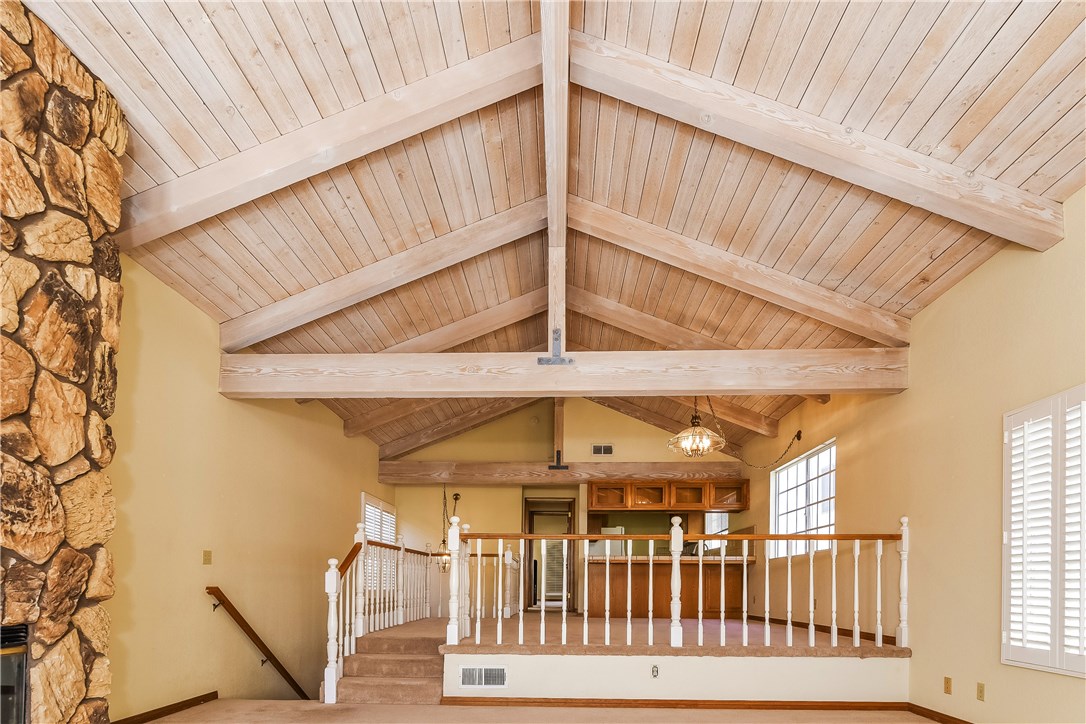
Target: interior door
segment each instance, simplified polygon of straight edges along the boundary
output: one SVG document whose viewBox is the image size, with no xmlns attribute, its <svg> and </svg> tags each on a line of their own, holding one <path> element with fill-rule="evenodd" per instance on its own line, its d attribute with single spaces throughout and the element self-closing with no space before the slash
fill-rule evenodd
<svg viewBox="0 0 1086 724">
<path fill-rule="evenodd" d="M 561 607 L 562 580 L 563 573 L 561 540 L 546 541 L 546 564 L 544 568 L 542 545 L 543 541 L 531 540 L 529 544 L 529 564 L 526 571 L 529 594 L 528 599 L 528 607 L 538 607 L 542 604 L 541 598 L 545 595 L 547 607 Z M 535 535 L 566 534 L 572 532 L 572 511 L 528 511 L 528 533 Z M 572 596 L 572 587 L 567 575 L 573 570 L 573 556 L 574 548 L 569 547 L 566 570 L 567 580 L 567 596 Z"/>
</svg>

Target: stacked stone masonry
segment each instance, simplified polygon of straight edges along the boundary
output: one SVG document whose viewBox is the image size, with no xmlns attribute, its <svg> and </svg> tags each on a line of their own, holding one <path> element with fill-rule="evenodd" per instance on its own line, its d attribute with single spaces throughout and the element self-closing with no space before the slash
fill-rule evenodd
<svg viewBox="0 0 1086 724">
<path fill-rule="evenodd" d="M 109 235 L 120 223 L 121 163 L 129 131 L 116 101 L 40 20 L 17 2 L 0 0 L 0 284 L 0 329 L 0 443 L 2 447 L 2 622 L 29 625 L 31 722 L 108 723 L 107 697 L 110 693 L 109 616 L 101 603 L 114 594 L 113 563 L 106 547 L 116 524 L 115 500 L 106 471 L 116 448 L 107 420 L 114 411 L 121 288 L 118 250 Z"/>
</svg>

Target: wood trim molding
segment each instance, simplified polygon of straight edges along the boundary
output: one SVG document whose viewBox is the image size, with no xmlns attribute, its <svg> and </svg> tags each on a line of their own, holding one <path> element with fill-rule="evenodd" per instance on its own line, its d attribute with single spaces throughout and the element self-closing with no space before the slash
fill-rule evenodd
<svg viewBox="0 0 1086 724">
<path fill-rule="evenodd" d="M 590 201 L 571 196 L 569 200 L 569 222 L 571 227 L 629 250 L 813 318 L 855 333 L 882 344 L 899 347 L 908 345 L 911 320 L 810 282 Z"/>
<path fill-rule="evenodd" d="M 172 714 L 212 701 L 219 698 L 218 691 L 213 691 L 181 701 L 118 720 L 114 720 L 113 724 L 142 724 L 163 718 Z"/>
<path fill-rule="evenodd" d="M 1053 201 L 887 141 L 623 47 L 576 31 L 571 34 L 571 82 L 613 97 L 916 206 L 1035 249 L 1044 250 L 1059 242 L 1064 236 L 1062 206 Z"/>
<path fill-rule="evenodd" d="M 931 709 L 909 702 L 907 711 L 925 717 L 941 724 L 971 724 L 968 720 L 962 719 Z"/>
<path fill-rule="evenodd" d="M 908 711 L 911 705 L 907 702 L 806 701 L 764 700 L 702 700 L 680 699 L 588 699 L 564 698 L 470 697 L 442 696 L 440 705 L 473 706 L 520 706 L 598 708 L 659 708 L 721 710 L 729 709 L 740 710 L 811 710 Z"/>
<path fill-rule="evenodd" d="M 363 301 L 541 230 L 546 226 L 545 198 L 537 198 L 471 224 L 411 248 L 222 323 L 220 327 L 220 347 L 226 351 L 236 351 L 268 338 Z"/>
<path fill-rule="evenodd" d="M 530 462 L 476 462 L 383 460 L 378 463 L 378 482 L 395 485 L 506 485 L 569 485 L 592 481 L 656 482 L 672 480 L 687 481 L 719 481 L 744 479 L 742 465 L 738 462 L 725 461 L 705 463 L 630 463 L 608 462 L 568 462 L 565 470 L 549 469 L 550 461 Z"/>
<path fill-rule="evenodd" d="M 393 441 L 380 445 L 379 450 L 379 460 L 394 459 L 492 422 L 537 402 L 538 398 L 530 399 L 508 398 L 496 398 L 462 415 L 442 421 Z"/>
<path fill-rule="evenodd" d="M 437 353 L 392 355 L 376 354 L 222 354 L 219 381 L 220 394 L 233 399 L 317 398 L 562 397 L 588 396 L 605 397 L 668 395 L 744 395 L 854 392 L 897 393 L 908 385 L 908 349 L 898 348 L 626 352 L 578 352 L 570 365 L 540 365 L 535 353 Z"/>
<path fill-rule="evenodd" d="M 382 148 L 539 85 L 541 81 L 540 34 L 533 34 L 343 111 L 126 199 L 123 216 L 127 223 L 114 237 L 121 249 L 126 251 Z"/>
</svg>

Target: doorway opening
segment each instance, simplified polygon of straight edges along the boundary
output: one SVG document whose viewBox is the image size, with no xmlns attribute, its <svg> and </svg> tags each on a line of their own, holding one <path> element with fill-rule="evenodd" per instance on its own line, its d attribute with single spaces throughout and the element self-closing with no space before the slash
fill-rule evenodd
<svg viewBox="0 0 1086 724">
<path fill-rule="evenodd" d="M 566 607 L 569 611 L 574 610 L 574 577 L 576 548 L 572 542 L 567 543 L 565 565 L 563 565 L 563 540 L 528 540 L 525 556 L 528 562 L 523 568 L 526 595 L 525 606 L 529 609 L 538 609 L 542 607 L 560 609 L 562 605 L 563 577 L 565 581 Z M 524 502 L 524 530 L 530 535 L 564 535 L 574 533 L 576 502 L 575 498 L 526 498 Z"/>
</svg>

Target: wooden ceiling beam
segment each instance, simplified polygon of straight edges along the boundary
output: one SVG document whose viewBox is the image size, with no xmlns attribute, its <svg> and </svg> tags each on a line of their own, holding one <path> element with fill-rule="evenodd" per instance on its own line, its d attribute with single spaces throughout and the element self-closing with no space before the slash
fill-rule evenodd
<svg viewBox="0 0 1086 724">
<path fill-rule="evenodd" d="M 901 392 L 908 384 L 908 350 L 899 348 L 858 348 L 848 349 L 621 352 L 576 352 L 572 364 L 540 365 L 535 353 L 323 354 L 224 354 L 220 359 L 220 392 L 228 398 L 379 398 L 599 396 L 744 395 L 855 392 Z"/>
<path fill-rule="evenodd" d="M 235 351 L 383 293 L 541 230 L 546 225 L 546 203 L 544 198 L 537 198 L 348 273 L 220 324 L 220 346 L 225 351 Z"/>
<path fill-rule="evenodd" d="M 736 349 L 730 345 L 715 338 L 689 329 L 580 288 L 571 286 L 567 290 L 567 302 L 569 309 L 658 343 L 672 349 Z M 808 398 L 825 405 L 831 397 L 827 395 L 803 395 Z"/>
<path fill-rule="evenodd" d="M 371 412 L 363 414 L 344 420 L 344 434 L 348 437 L 365 436 L 369 431 L 409 416 L 418 414 L 443 402 L 443 398 L 409 398 L 394 401 Z"/>
<path fill-rule="evenodd" d="M 571 33 L 571 81 L 582 86 L 838 178 L 1038 250 L 1048 249 L 1064 237 L 1062 206 L 1053 201 L 865 133 L 685 69 L 580 32 Z"/>
<path fill-rule="evenodd" d="M 568 159 L 569 75 L 569 3 L 564 0 L 546 0 L 540 4 L 545 155 L 548 219 L 548 283 L 549 289 L 548 332 L 552 341 L 552 355 L 562 356 L 566 348 L 566 258 Z"/>
<path fill-rule="evenodd" d="M 715 481 L 743 479 L 742 463 L 727 461 L 701 462 L 642 462 L 632 463 L 610 462 L 569 462 L 567 470 L 550 470 L 549 461 L 531 462 L 468 462 L 381 460 L 378 465 L 378 481 L 385 484 L 398 485 L 478 485 L 482 486 L 519 485 L 567 485 L 610 480 L 644 482 L 683 481 Z"/>
<path fill-rule="evenodd" d="M 908 345 L 910 320 L 802 279 L 590 201 L 571 196 L 569 200 L 569 220 L 571 227 L 627 249 L 838 327 L 883 344 L 899 347 Z"/>
<path fill-rule="evenodd" d="M 707 403 L 697 410 L 704 420 L 714 416 L 719 420 L 732 424 L 768 437 L 776 437 L 778 433 L 778 421 L 772 418 L 726 400 L 714 398 L 711 413 Z M 669 396 L 668 399 L 684 407 L 684 416 L 689 417 L 694 413 L 694 396 Z M 703 402 L 707 399 L 702 397 Z"/>
<path fill-rule="evenodd" d="M 538 399 L 496 398 L 462 415 L 442 421 L 393 441 L 380 445 L 379 450 L 379 458 L 383 460 L 401 457 L 417 450 L 461 434 L 504 417 L 538 401 Z"/>
<path fill-rule="evenodd" d="M 630 400 L 618 397 L 586 397 L 590 401 L 627 416 L 671 433 L 676 434 L 686 428 L 688 425 L 668 417 L 649 410 Z"/>
<path fill-rule="evenodd" d="M 1051 200 L 879 138 L 761 96 L 600 39 L 574 32 L 571 39 L 571 78 L 574 83 L 902 201 L 1037 250 L 1045 250 L 1064 238 L 1062 206 Z"/>
<path fill-rule="evenodd" d="M 124 204 L 124 227 L 113 236 L 122 250 L 128 250 L 410 137 L 541 84 L 540 36 L 536 33 L 412 83 L 130 197 Z"/>
</svg>

